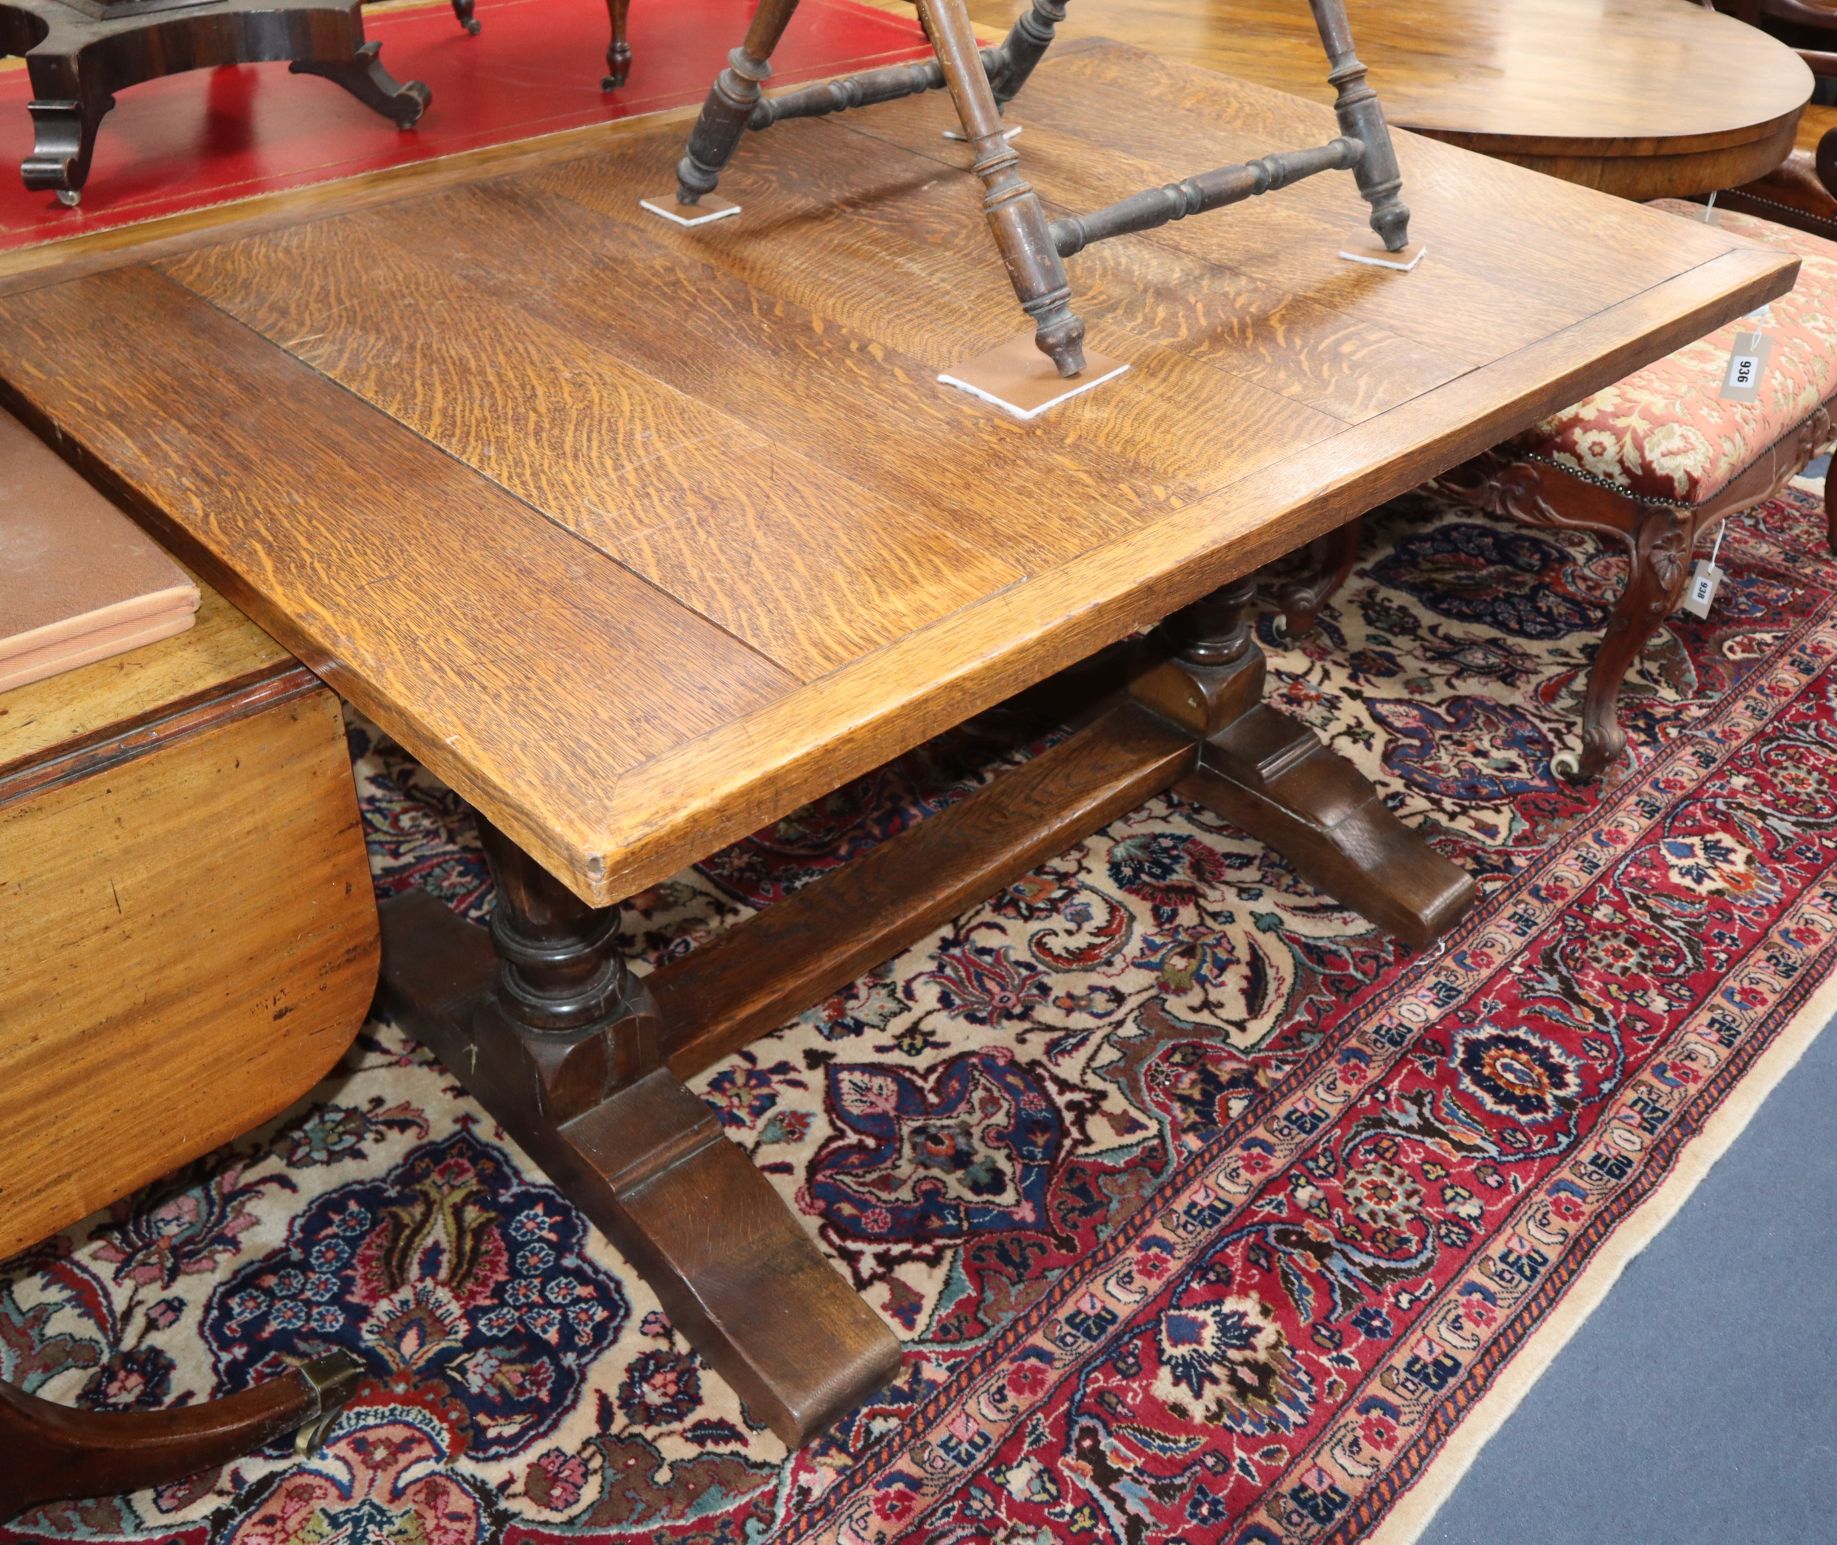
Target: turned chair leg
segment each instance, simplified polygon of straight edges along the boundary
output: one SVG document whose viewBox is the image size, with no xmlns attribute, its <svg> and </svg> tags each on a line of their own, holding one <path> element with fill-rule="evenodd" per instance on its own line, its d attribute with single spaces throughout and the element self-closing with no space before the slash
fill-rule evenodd
<svg viewBox="0 0 1837 1545">
<path fill-rule="evenodd" d="M 53 1404 L 0 1382 L 0 1523 L 43 1503 L 118 1494 L 164 1484 L 237 1458 L 281 1435 L 327 1418 L 340 1408 L 361 1375 L 361 1365 L 341 1351 L 315 1360 L 252 1389 L 199 1405 L 155 1412 L 113 1413 L 80 1410 Z"/>
<path fill-rule="evenodd" d="M 1064 377 L 1075 376 L 1084 368 L 1084 324 L 1070 309 L 1070 285 L 1063 262 L 1036 193 L 1020 173 L 1018 153 L 1003 135 L 1001 116 L 962 0 L 917 0 L 965 134 L 975 156 L 973 168 L 984 184 L 984 212 L 1023 310 L 1035 323 L 1037 344 Z"/>
<path fill-rule="evenodd" d="M 628 40 L 628 17 L 630 0 L 607 0 L 610 26 L 610 40 L 606 54 L 607 72 L 602 82 L 602 89 L 609 91 L 624 85 L 629 76 L 632 54 Z"/>
<path fill-rule="evenodd" d="M 729 54 L 728 64 L 719 74 L 702 109 L 677 168 L 679 202 L 691 206 L 713 191 L 746 130 L 750 116 L 771 73 L 769 60 L 796 10 L 797 0 L 764 0 L 753 17 L 743 43 Z"/>
<path fill-rule="evenodd" d="M 1020 92 L 1054 40 L 1057 25 L 1064 21 L 1067 13 L 1065 0 L 1033 0 L 1030 8 L 1018 17 L 1002 47 L 1002 62 L 998 72 L 991 80 L 993 96 L 999 108 L 1004 108 Z"/>
<path fill-rule="evenodd" d="M 1353 170 L 1357 185 L 1371 208 L 1370 224 L 1388 251 L 1399 251 L 1408 244 L 1409 209 L 1400 201 L 1401 172 L 1378 96 L 1366 79 L 1367 70 L 1356 54 L 1343 0 L 1309 0 L 1330 67 L 1329 82 L 1337 88 L 1335 110 L 1342 134 L 1363 144 L 1365 152 Z"/>
<path fill-rule="evenodd" d="M 1578 782 L 1595 780 L 1623 751 L 1628 737 L 1618 721 L 1617 704 L 1627 671 L 1667 616 L 1680 604 L 1697 525 L 1688 511 L 1662 508 L 1647 517 L 1629 538 L 1631 561 L 1627 583 L 1613 609 L 1588 677 L 1583 710 L 1582 750 L 1571 766 L 1569 757 L 1559 756 L 1553 764 L 1558 773 Z"/>
</svg>

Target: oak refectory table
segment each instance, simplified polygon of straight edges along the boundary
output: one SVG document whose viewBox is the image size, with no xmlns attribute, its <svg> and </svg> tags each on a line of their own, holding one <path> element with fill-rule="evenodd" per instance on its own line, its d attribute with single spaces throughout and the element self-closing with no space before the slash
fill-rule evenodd
<svg viewBox="0 0 1837 1545">
<path fill-rule="evenodd" d="M 594 151 L 532 148 L 519 165 L 277 215 L 0 284 L 0 395 L 477 808 L 500 896 L 489 936 L 414 893 L 384 908 L 385 998 L 644 1273 L 686 1335 L 787 1442 L 804 1438 L 890 1375 L 898 1343 L 682 1081 L 1146 797 L 1172 786 L 1269 840 L 1313 881 L 1415 942 L 1449 927 L 1473 895 L 1470 880 L 1388 812 L 1370 782 L 1261 700 L 1263 662 L 1245 621 L 1254 570 L 1790 286 L 1796 264 L 1780 253 L 1451 147 L 1401 135 L 1404 193 L 1429 256 L 1407 273 L 1337 256 L 1366 213 L 1351 179 L 1314 179 L 1256 203 L 1251 217 L 1176 223 L 1078 257 L 1090 339 L 1130 370 L 1026 423 L 935 381 L 1013 327 L 947 102 L 933 97 L 772 128 L 727 174 L 740 216 L 682 229 L 639 207 L 672 176 L 683 118 L 624 125 Z M 615 948 L 619 901 L 924 739 L 1162 620 L 1122 689 L 1066 740 L 968 799 L 641 982 Z M 1027 173 L 1054 211 L 1333 133 L 1329 109 L 1103 43 L 1049 57 L 1027 89 Z"/>
</svg>

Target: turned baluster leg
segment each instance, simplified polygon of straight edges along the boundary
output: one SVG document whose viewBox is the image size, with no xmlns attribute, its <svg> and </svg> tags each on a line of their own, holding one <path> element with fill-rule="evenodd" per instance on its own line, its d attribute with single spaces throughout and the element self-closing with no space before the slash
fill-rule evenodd
<svg viewBox="0 0 1837 1545">
<path fill-rule="evenodd" d="M 393 899 L 383 909 L 383 1001 L 442 1061 L 647 1280 L 677 1328 L 785 1443 L 799 1444 L 885 1382 L 897 1367 L 900 1345 L 876 1314 L 846 1285 L 759 1170 L 724 1135 L 714 1112 L 662 1064 L 657 1010 L 649 990 L 629 972 L 617 948 L 617 908 L 590 908 L 508 838 L 481 819 L 481 838 L 499 891 L 488 937 L 418 890 Z"/>
<path fill-rule="evenodd" d="M 1365 151 L 1354 171 L 1359 190 L 1371 207 L 1370 224 L 1389 251 L 1399 251 L 1408 244 L 1409 211 L 1400 199 L 1401 173 L 1380 100 L 1366 78 L 1366 68 L 1356 55 L 1343 0 L 1309 0 L 1330 65 L 1329 82 L 1337 88 L 1335 110 L 1342 133 L 1361 142 Z"/>
<path fill-rule="evenodd" d="M 1200 742 L 1197 766 L 1174 785 L 1177 795 L 1213 810 L 1283 854 L 1304 878 L 1389 931 L 1415 944 L 1425 943 L 1453 925 L 1472 903 L 1476 891 L 1471 877 L 1435 852 L 1421 836 L 1390 813 L 1373 785 L 1349 763 L 1328 750 L 1310 730 L 1262 702 L 1267 666 L 1250 628 L 1257 581 L 1254 575 L 1232 582 L 1169 619 L 1162 630 L 1173 652 L 1135 677 L 1129 691 L 1138 703 L 1190 733 Z"/>
<path fill-rule="evenodd" d="M 796 9 L 797 0 L 762 0 L 742 44 L 730 53 L 728 63 L 717 78 L 705 102 L 677 168 L 679 203 L 693 204 L 712 191 L 745 132 L 751 113 L 771 72 L 769 60 Z"/>
<path fill-rule="evenodd" d="M 1695 534 L 1695 524 L 1686 512 L 1663 508 L 1645 518 L 1628 539 L 1631 561 L 1627 583 L 1613 609 L 1587 680 L 1583 711 L 1582 750 L 1571 771 L 1569 757 L 1556 758 L 1556 770 L 1579 782 L 1596 778 L 1623 752 L 1627 737 L 1618 719 L 1617 704 L 1628 670 L 1666 618 L 1679 605 L 1688 576 L 1688 560 Z"/>
<path fill-rule="evenodd" d="M 606 54 L 607 72 L 602 82 L 602 90 L 612 90 L 624 85 L 629 76 L 632 54 L 628 39 L 628 19 L 630 0 L 607 0 L 610 26 L 610 40 Z"/>
<path fill-rule="evenodd" d="M 1019 155 L 1003 135 L 1000 115 L 962 0 L 917 0 L 936 50 L 966 137 L 975 155 L 973 169 L 985 184 L 984 211 L 1023 310 L 1035 320 L 1037 346 L 1051 358 L 1062 376 L 1073 376 L 1083 369 L 1084 324 L 1070 310 L 1070 285 L 1036 193 L 1019 172 Z"/>
<path fill-rule="evenodd" d="M 242 1456 L 277 1437 L 328 1417 L 339 1409 L 361 1376 L 361 1365 L 341 1351 L 322 1357 L 248 1390 L 197 1405 L 152 1412 L 95 1412 L 56 1405 L 0 1382 L 0 1523 L 47 1502 L 114 1495 L 165 1484 Z"/>
<path fill-rule="evenodd" d="M 1054 40 L 1057 25 L 1064 21 L 1067 13 L 1065 0 L 1032 0 L 1031 6 L 1017 18 L 999 51 L 1000 65 L 990 83 L 996 103 L 1003 109 L 1018 94 Z"/>
</svg>

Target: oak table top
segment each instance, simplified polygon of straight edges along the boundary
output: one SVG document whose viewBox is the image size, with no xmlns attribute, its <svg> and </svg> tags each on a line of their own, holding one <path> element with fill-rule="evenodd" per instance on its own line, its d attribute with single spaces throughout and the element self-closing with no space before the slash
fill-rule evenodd
<svg viewBox="0 0 1837 1545">
<path fill-rule="evenodd" d="M 667 186 L 685 124 L 653 120 L 493 173 L 197 238 L 186 249 L 29 276 L 0 298 L 0 392 L 271 631 L 586 901 L 606 905 L 1383 501 L 1789 287 L 1797 265 L 1776 251 L 1422 138 L 1400 135 L 1405 197 L 1429 256 L 1409 274 L 1347 263 L 1336 254 L 1365 215 L 1350 177 L 1319 177 L 1230 211 L 1110 243 L 1071 260 L 1074 295 L 1097 347 L 1131 363 L 1129 374 L 1024 424 L 934 381 L 940 370 L 1013 332 L 1017 319 L 941 96 L 757 135 L 723 182 L 744 213 L 696 230 L 666 225 L 637 202 Z M 1111 44 L 1072 44 L 1043 64 L 1027 91 L 1022 166 L 1054 210 L 1104 203 L 1157 180 L 1333 136 L 1328 109 Z"/>
<path fill-rule="evenodd" d="M 1792 148 L 1796 118 L 1812 91 L 1812 75 L 1791 49 L 1755 28 L 1680 0 L 1346 0 L 1353 34 L 1393 124 L 1628 198 L 1690 197 L 1754 180 L 1777 168 Z M 1192 5 L 1185 0 L 1072 0 L 1065 36 L 1097 33 L 1129 39 L 1160 54 L 1321 101 L 1331 101 L 1310 13 L 1298 0 L 1235 0 L 1229 5 Z M 974 0 L 973 15 L 984 25 L 1006 27 L 1016 0 Z"/>
</svg>

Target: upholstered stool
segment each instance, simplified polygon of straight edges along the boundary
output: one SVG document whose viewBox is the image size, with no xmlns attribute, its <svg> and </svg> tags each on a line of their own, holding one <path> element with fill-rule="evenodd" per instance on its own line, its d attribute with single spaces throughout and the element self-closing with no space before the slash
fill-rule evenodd
<svg viewBox="0 0 1837 1545">
<path fill-rule="evenodd" d="M 1631 560 L 1627 583 L 1611 614 L 1588 679 L 1579 758 L 1559 757 L 1558 769 L 1578 779 L 1593 779 L 1624 749 L 1626 736 L 1617 719 L 1617 698 L 1631 663 L 1682 598 L 1698 536 L 1708 527 L 1777 493 L 1837 432 L 1837 242 L 1739 213 L 1717 210 L 1713 219 L 1727 230 L 1799 253 L 1803 264 L 1793 292 L 1772 303 L 1766 319 L 1733 322 L 1546 420 L 1519 438 L 1439 479 L 1436 486 L 1495 513 L 1533 525 L 1590 531 L 1625 543 Z M 1732 402 L 1719 396 L 1738 331 L 1761 329 L 1773 340 L 1754 403 Z M 1837 471 L 1824 484 L 1833 547 L 1837 549 Z M 1652 206 L 1689 219 L 1703 220 L 1703 206 L 1663 200 Z"/>
</svg>

